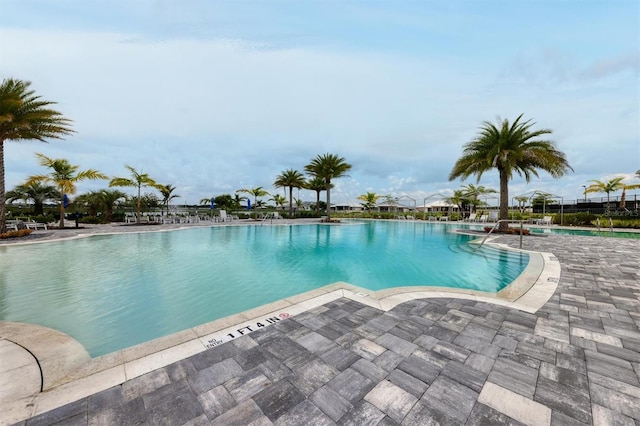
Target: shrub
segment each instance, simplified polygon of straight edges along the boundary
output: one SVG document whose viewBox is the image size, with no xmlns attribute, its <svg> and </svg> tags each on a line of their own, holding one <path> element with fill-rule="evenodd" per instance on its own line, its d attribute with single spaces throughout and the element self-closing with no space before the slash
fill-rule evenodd
<svg viewBox="0 0 640 426">
<path fill-rule="evenodd" d="M 86 216 L 79 219 L 79 223 L 90 224 L 100 224 L 105 222 L 100 218 L 95 216 L 94 216 Z"/>
<path fill-rule="evenodd" d="M 593 226 L 593 221 L 594 223 L 597 217 L 595 214 L 585 212 L 581 212 L 579 213 L 570 213 L 564 214 L 563 221 L 564 221 L 564 225 L 569 226 Z"/>
<path fill-rule="evenodd" d="M 21 229 L 17 231 L 10 231 L 0 234 L 0 239 L 17 238 L 19 238 L 27 236 L 32 233 L 32 229 Z"/>
</svg>

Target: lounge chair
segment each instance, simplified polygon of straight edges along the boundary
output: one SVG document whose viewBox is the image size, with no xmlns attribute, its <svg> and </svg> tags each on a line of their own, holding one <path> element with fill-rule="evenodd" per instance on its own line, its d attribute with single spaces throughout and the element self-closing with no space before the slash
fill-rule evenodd
<svg viewBox="0 0 640 426">
<path fill-rule="evenodd" d="M 471 213 L 468 217 L 463 220 L 465 222 L 474 222 L 476 221 L 477 213 Z"/>
<path fill-rule="evenodd" d="M 499 217 L 499 212 L 494 210 L 489 212 L 489 215 L 487 220 L 490 222 L 497 222 Z"/>
<path fill-rule="evenodd" d="M 24 224 L 28 230 L 29 229 L 37 230 L 40 228 L 44 230 L 47 230 L 47 225 L 43 223 L 38 223 L 34 221 L 30 221 L 28 222 L 24 222 Z"/>
<path fill-rule="evenodd" d="M 445 215 L 446 216 L 442 216 L 438 219 L 441 221 L 448 221 L 449 219 L 449 217 Z"/>
<path fill-rule="evenodd" d="M 481 215 L 481 216 L 477 221 L 481 223 L 486 223 L 488 218 L 488 216 L 486 215 Z"/>
<path fill-rule="evenodd" d="M 552 217 L 553 216 L 545 216 L 541 219 L 537 220 L 537 224 L 540 225 L 552 225 L 553 222 Z"/>
</svg>

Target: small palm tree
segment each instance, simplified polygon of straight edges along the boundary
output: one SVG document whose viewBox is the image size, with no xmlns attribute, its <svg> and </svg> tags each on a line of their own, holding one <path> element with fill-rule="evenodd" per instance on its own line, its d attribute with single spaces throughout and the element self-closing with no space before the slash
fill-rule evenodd
<svg viewBox="0 0 640 426">
<path fill-rule="evenodd" d="M 108 179 L 107 176 L 93 169 L 89 169 L 82 171 L 78 171 L 79 165 L 72 165 L 65 159 L 52 159 L 40 153 L 36 153 L 41 165 L 52 170 L 49 175 L 40 175 L 32 176 L 28 179 L 26 184 L 29 185 L 35 182 L 46 182 L 57 186 L 61 196 L 60 201 L 60 218 L 59 227 L 64 229 L 65 195 L 73 195 L 76 191 L 76 183 L 85 180 Z"/>
<path fill-rule="evenodd" d="M 258 187 L 249 189 L 240 189 L 235 192 L 246 193 L 247 193 L 253 196 L 254 198 L 254 203 L 253 203 L 256 208 L 262 206 L 263 202 L 258 200 L 259 197 L 263 197 L 269 195 L 268 191 L 264 190 L 262 186 Z"/>
<path fill-rule="evenodd" d="M 548 129 L 532 130 L 533 124 L 530 120 L 522 121 L 522 113 L 511 125 L 508 120 L 499 121 L 498 126 L 485 121 L 481 127 L 479 135 L 473 140 L 464 146 L 462 157 L 457 160 L 449 176 L 449 181 L 460 177 L 464 179 L 476 174 L 478 182 L 485 172 L 495 169 L 499 172 L 500 188 L 500 219 L 506 222 L 500 222 L 499 229 L 504 232 L 508 229 L 508 208 L 509 204 L 508 184 L 514 173 L 524 177 L 528 183 L 532 175 L 538 177 L 538 169 L 545 170 L 554 177 L 560 177 L 572 169 L 565 158 L 565 154 L 557 150 L 553 142 L 539 138 L 553 132 Z"/>
<path fill-rule="evenodd" d="M 5 208 L 6 210 L 5 194 L 4 141 L 22 141 L 37 140 L 45 143 L 48 138 L 55 139 L 61 139 L 66 135 L 73 133 L 70 120 L 66 118 L 59 112 L 49 107 L 56 102 L 42 100 L 30 87 L 30 82 L 10 78 L 4 80 L 0 86 L 0 233 L 6 232 Z"/>
<path fill-rule="evenodd" d="M 278 206 L 283 207 L 284 207 L 284 205 L 287 201 L 286 197 L 285 197 L 282 195 L 278 194 L 274 194 L 273 197 L 268 201 L 273 201 L 277 209 Z"/>
<path fill-rule="evenodd" d="M 162 201 L 163 208 L 166 208 L 169 213 L 169 205 L 171 201 L 176 198 L 180 197 L 180 195 L 172 194 L 176 187 L 169 184 L 165 185 L 159 185 L 158 188 L 163 198 Z M 207 202 L 204 203 L 207 204 Z"/>
<path fill-rule="evenodd" d="M 46 185 L 39 182 L 32 182 L 30 185 L 24 184 L 16 186 L 13 190 L 7 192 L 5 196 L 7 202 L 22 200 L 26 202 L 33 201 L 34 205 L 34 215 L 40 215 L 44 214 L 44 203 L 48 200 L 57 200 L 62 197 L 54 185 Z"/>
<path fill-rule="evenodd" d="M 152 187 L 159 190 L 163 187 L 145 173 L 141 173 L 131 166 L 125 164 L 125 168 L 131 172 L 131 178 L 116 177 L 112 178 L 109 184 L 109 187 L 137 187 L 137 196 L 136 223 L 140 224 L 141 219 L 140 212 L 142 199 L 141 194 L 141 187 Z"/>
<path fill-rule="evenodd" d="M 327 193 L 327 217 L 330 221 L 330 212 L 331 208 L 330 199 L 331 180 L 346 176 L 347 176 L 347 172 L 353 167 L 350 164 L 346 163 L 345 159 L 334 154 L 328 154 L 319 155 L 315 158 L 307 165 L 305 167 L 306 172 L 315 177 L 318 177 L 324 180 L 325 184 L 325 189 Z"/>
<path fill-rule="evenodd" d="M 281 173 L 276 179 L 274 183 L 274 187 L 278 188 L 282 187 L 283 188 L 289 187 L 289 217 L 292 218 L 293 216 L 293 188 L 303 188 L 306 182 L 303 174 L 296 170 L 292 169 L 288 169 Z"/>
<path fill-rule="evenodd" d="M 360 203 L 365 209 L 370 211 L 371 210 L 375 207 L 378 201 L 382 196 L 383 195 L 379 195 L 374 192 L 368 192 L 366 193 L 361 195 L 356 198 L 364 202 Z"/>
<path fill-rule="evenodd" d="M 494 193 L 498 193 L 495 189 L 487 188 L 482 185 L 476 186 L 472 184 L 461 187 L 465 198 L 469 205 L 473 206 L 474 210 L 479 206 L 486 204 L 486 202 L 484 202 L 479 198 L 483 195 Z"/>
<path fill-rule="evenodd" d="M 105 221 L 108 223 L 112 221 L 113 211 L 114 207 L 122 200 L 126 200 L 127 196 L 124 192 L 117 190 L 112 190 L 103 189 L 99 193 L 103 208 L 105 209 Z"/>
<path fill-rule="evenodd" d="M 320 212 L 320 193 L 326 190 L 326 183 L 324 179 L 319 177 L 313 177 L 312 179 L 308 180 L 305 186 L 306 189 L 311 190 L 316 192 L 316 211 Z M 333 187 L 333 185 L 330 186 Z"/>
<path fill-rule="evenodd" d="M 610 193 L 620 190 L 624 190 L 627 186 L 622 182 L 623 177 L 619 177 L 609 180 L 589 180 L 593 183 L 585 189 L 585 193 L 599 193 L 603 192 L 607 194 L 607 213 L 611 212 L 610 211 L 609 203 L 610 201 Z"/>
</svg>

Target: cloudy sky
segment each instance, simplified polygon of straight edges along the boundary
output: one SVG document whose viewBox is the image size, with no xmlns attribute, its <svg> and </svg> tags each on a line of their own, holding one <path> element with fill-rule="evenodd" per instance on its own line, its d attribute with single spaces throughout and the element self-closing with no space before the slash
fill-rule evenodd
<svg viewBox="0 0 640 426">
<path fill-rule="evenodd" d="M 278 174 L 290 167 L 301 171 L 319 153 L 337 153 L 353 166 L 350 176 L 336 181 L 331 201 L 348 203 L 367 191 L 414 198 L 419 206 L 434 194 L 447 194 L 476 179 L 449 182 L 448 176 L 465 143 L 473 139 L 483 122 L 515 118 L 522 113 L 539 127 L 554 130 L 551 137 L 576 171 L 556 181 L 543 171 L 528 184 L 516 176 L 509 187 L 511 197 L 538 189 L 575 201 L 589 180 L 628 176 L 629 184 L 640 163 L 640 4 L 637 0 L 595 0 L 361 1 L 65 0 L 0 0 L 0 76 L 30 80 L 35 91 L 74 121 L 75 134 L 63 141 L 4 144 L 7 190 L 24 181 L 28 175 L 43 173 L 33 153 L 38 152 L 114 176 L 127 177 L 126 163 L 162 183 L 175 185 L 182 204 L 259 185 L 275 193 L 272 184 Z M 497 173 L 487 173 L 479 184 L 498 189 Z M 81 183 L 79 192 L 106 187 L 105 182 Z M 315 194 L 302 190 L 300 198 L 313 201 Z"/>
</svg>

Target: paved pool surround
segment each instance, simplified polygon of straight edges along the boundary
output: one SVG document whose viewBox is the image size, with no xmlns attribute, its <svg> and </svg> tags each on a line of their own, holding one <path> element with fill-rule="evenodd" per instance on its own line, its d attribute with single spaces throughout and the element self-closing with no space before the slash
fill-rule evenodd
<svg viewBox="0 0 640 426">
<path fill-rule="evenodd" d="M 342 282 L 96 359 L 54 331 L 35 329 L 24 333 L 26 325 L 5 323 L 0 326 L 0 357 L 15 360 L 7 371 L 0 370 L 0 423 L 69 421 L 108 422 L 123 419 L 146 421 L 169 419 L 170 423 L 229 424 L 234 422 L 263 424 L 338 423 L 358 424 L 367 419 L 393 423 L 415 424 L 430 418 L 448 424 L 507 423 L 514 420 L 527 424 L 568 424 L 571 420 L 591 425 L 608 419 L 629 424 L 640 421 L 640 300 L 638 240 L 586 237 L 551 236 L 525 238 L 523 248 L 537 253 L 517 281 L 497 295 L 438 288 L 404 288 L 372 292 Z M 27 389 L 16 389 L 9 377 L 19 371 L 29 378 Z M 492 242 L 516 248 L 519 238 L 500 235 Z M 50 337 L 59 343 L 37 347 Z M 176 404 L 188 404 L 188 410 L 175 410 Z"/>
</svg>

